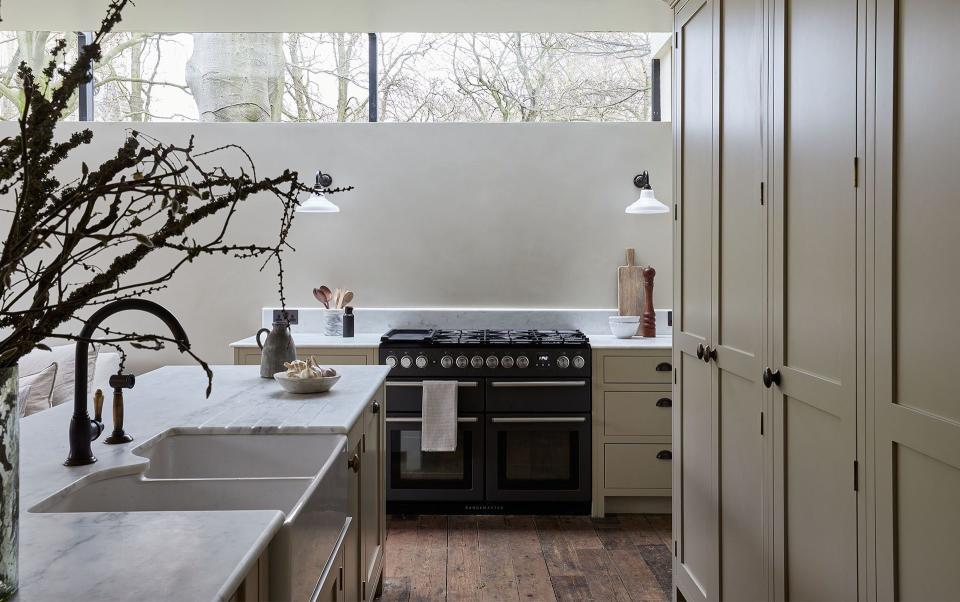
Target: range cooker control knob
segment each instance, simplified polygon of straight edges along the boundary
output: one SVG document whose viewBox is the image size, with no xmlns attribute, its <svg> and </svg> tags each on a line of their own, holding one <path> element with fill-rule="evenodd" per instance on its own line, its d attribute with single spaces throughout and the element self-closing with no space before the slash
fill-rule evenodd
<svg viewBox="0 0 960 602">
<path fill-rule="evenodd" d="M 484 366 L 484 359 L 478 355 L 471 358 L 471 366 L 478 369 Z"/>
<path fill-rule="evenodd" d="M 403 355 L 400 360 L 400 366 L 403 368 L 410 368 L 413 363 L 413 359 L 407 355 Z"/>
<path fill-rule="evenodd" d="M 529 365 L 529 360 L 527 356 L 521 355 L 516 360 L 516 366 L 521 369 L 526 369 Z"/>
<path fill-rule="evenodd" d="M 582 356 L 578 355 L 573 358 L 572 362 L 574 369 L 582 369 L 585 365 L 585 360 Z"/>
<path fill-rule="evenodd" d="M 499 359 L 495 356 L 491 355 L 486 358 L 486 366 L 491 369 L 496 369 L 499 364 Z"/>
<path fill-rule="evenodd" d="M 459 355 L 456 360 L 456 364 L 457 368 L 464 369 L 469 365 L 469 359 L 464 355 Z"/>
<path fill-rule="evenodd" d="M 570 365 L 570 359 L 566 356 L 559 356 L 556 362 L 558 367 L 562 369 L 567 369 Z"/>
<path fill-rule="evenodd" d="M 440 364 L 442 368 L 447 369 L 451 368 L 454 364 L 454 360 L 450 355 L 445 355 L 440 359 Z"/>
<path fill-rule="evenodd" d="M 398 362 L 396 357 L 392 355 L 385 357 L 385 363 L 388 367 L 393 368 L 397 367 Z"/>
<path fill-rule="evenodd" d="M 428 363 L 428 359 L 425 355 L 421 355 L 417 357 L 415 362 L 417 367 L 421 369 L 426 368 Z"/>
<path fill-rule="evenodd" d="M 500 361 L 501 366 L 504 368 L 512 368 L 514 365 L 514 361 L 513 357 L 509 356 L 504 356 Z"/>
</svg>

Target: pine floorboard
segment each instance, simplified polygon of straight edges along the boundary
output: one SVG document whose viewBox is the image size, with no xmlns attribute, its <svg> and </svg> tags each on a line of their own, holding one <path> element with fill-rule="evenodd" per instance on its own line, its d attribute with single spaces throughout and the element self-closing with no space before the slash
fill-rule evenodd
<svg viewBox="0 0 960 602">
<path fill-rule="evenodd" d="M 670 515 L 615 515 L 600 519 L 577 516 L 422 516 L 388 516 L 383 602 L 446 601 L 488 601 L 537 602 L 584 601 L 665 602 L 670 599 L 672 557 L 670 551 Z"/>
</svg>

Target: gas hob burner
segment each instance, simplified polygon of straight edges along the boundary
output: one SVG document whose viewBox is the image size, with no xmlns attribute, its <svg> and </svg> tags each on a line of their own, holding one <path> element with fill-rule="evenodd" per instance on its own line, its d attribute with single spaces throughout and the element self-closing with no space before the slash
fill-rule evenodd
<svg viewBox="0 0 960 602">
<path fill-rule="evenodd" d="M 588 339 L 580 330 L 544 330 L 528 329 L 520 330 L 466 329 L 448 329 L 428 330 L 394 329 L 383 336 L 381 342 L 387 344 L 433 346 L 524 346 L 528 347 L 547 346 L 561 346 L 582 347 L 588 345 Z"/>
</svg>

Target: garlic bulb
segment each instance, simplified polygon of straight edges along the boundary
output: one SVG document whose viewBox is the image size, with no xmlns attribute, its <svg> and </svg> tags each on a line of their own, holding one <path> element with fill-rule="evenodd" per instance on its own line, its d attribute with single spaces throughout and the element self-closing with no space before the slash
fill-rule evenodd
<svg viewBox="0 0 960 602">
<path fill-rule="evenodd" d="M 320 366 L 317 362 L 314 356 L 310 356 L 307 361 L 299 360 L 284 363 L 284 367 L 287 368 L 286 376 L 292 378 L 302 378 L 300 379 L 329 377 L 336 376 L 337 372 L 332 368 L 325 368 Z"/>
</svg>

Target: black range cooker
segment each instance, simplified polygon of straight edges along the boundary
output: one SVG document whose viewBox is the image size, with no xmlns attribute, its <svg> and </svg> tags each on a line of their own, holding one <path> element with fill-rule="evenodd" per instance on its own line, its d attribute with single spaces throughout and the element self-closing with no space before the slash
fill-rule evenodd
<svg viewBox="0 0 960 602">
<path fill-rule="evenodd" d="M 496 513 L 500 512 L 589 513 L 591 494 L 591 356 L 588 338 L 578 330 L 425 330 L 397 329 L 382 336 L 378 362 L 392 367 L 386 386 L 387 503 L 389 512 L 443 512 Z M 456 452 L 420 452 L 422 384 L 424 380 L 455 380 L 458 384 L 458 439 Z"/>
</svg>

